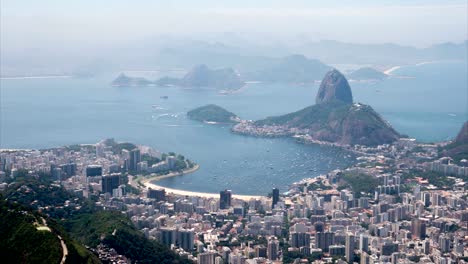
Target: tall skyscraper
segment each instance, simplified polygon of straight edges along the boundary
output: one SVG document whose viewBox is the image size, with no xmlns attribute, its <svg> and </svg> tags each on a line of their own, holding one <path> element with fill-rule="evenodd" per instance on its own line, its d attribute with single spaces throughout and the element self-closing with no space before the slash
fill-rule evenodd
<svg viewBox="0 0 468 264">
<path fill-rule="evenodd" d="M 279 200 L 279 189 L 277 188 L 273 188 L 272 193 L 272 207 L 273 209 L 278 202 Z"/>
<path fill-rule="evenodd" d="M 321 249 L 325 252 L 328 252 L 329 250 L 329 246 L 333 244 L 334 242 L 334 233 L 332 232 L 326 231 L 328 232 L 317 232 L 315 236 L 315 238 L 316 248 L 320 248 Z"/>
<path fill-rule="evenodd" d="M 129 170 L 134 171 L 138 170 L 137 169 L 137 165 L 141 160 L 140 150 L 137 147 L 129 152 L 130 157 L 129 158 Z"/>
<path fill-rule="evenodd" d="M 426 235 L 426 225 L 424 221 L 420 219 L 414 218 L 416 219 L 412 219 L 411 224 L 411 228 L 412 238 L 415 239 L 424 239 Z"/>
<path fill-rule="evenodd" d="M 231 205 L 231 198 L 232 194 L 230 190 L 225 190 L 220 192 L 220 209 L 228 209 Z"/>
<path fill-rule="evenodd" d="M 112 194 L 113 189 L 115 189 L 119 187 L 120 183 L 120 174 L 116 173 L 114 174 L 102 176 L 102 192 L 104 193 L 108 193 Z"/>
<path fill-rule="evenodd" d="M 218 254 L 214 251 L 215 252 L 210 252 L 200 253 L 198 256 L 198 264 L 215 264 L 215 259 L 217 255 Z"/>
<path fill-rule="evenodd" d="M 86 175 L 87 177 L 102 176 L 102 166 L 98 165 L 88 165 L 86 168 Z"/>
<path fill-rule="evenodd" d="M 147 193 L 147 198 L 157 199 L 155 200 L 159 201 L 164 201 L 166 199 L 165 190 L 166 189 L 152 189 L 150 187 Z"/>
<path fill-rule="evenodd" d="M 279 242 L 275 237 L 271 237 L 268 241 L 267 250 L 267 255 L 269 260 L 277 260 L 279 256 Z"/>
<path fill-rule="evenodd" d="M 193 251 L 194 247 L 194 231 L 189 229 L 179 229 L 178 232 L 178 236 L 177 240 L 179 247 L 183 248 L 185 251 L 189 252 Z"/>
<path fill-rule="evenodd" d="M 293 248 L 299 248 L 305 246 L 309 247 L 310 243 L 310 234 L 306 233 L 298 232 L 291 232 L 290 235 L 290 243 Z"/>
<path fill-rule="evenodd" d="M 177 235 L 177 231 L 175 228 L 167 227 L 164 227 L 160 228 L 160 241 L 161 243 L 166 245 L 169 246 L 172 244 L 176 244 Z"/>
<path fill-rule="evenodd" d="M 354 254 L 355 240 L 355 236 L 352 234 L 350 233 L 346 235 L 345 252 L 345 256 L 348 263 L 352 263 L 354 259 Z"/>
<path fill-rule="evenodd" d="M 368 251 L 368 248 L 369 240 L 368 236 L 367 236 L 363 234 L 360 235 L 359 244 L 359 249 L 361 252 L 364 251 Z"/>
</svg>

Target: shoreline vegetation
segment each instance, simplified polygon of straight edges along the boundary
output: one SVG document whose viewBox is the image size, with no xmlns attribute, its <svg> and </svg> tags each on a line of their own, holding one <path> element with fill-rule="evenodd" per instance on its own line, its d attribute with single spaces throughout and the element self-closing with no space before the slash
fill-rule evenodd
<svg viewBox="0 0 468 264">
<path fill-rule="evenodd" d="M 200 165 L 196 164 L 194 167 L 184 170 L 180 172 L 174 172 L 164 175 L 150 175 L 149 177 L 141 176 L 137 176 L 136 181 L 136 185 L 133 185 L 140 189 L 148 188 L 155 189 L 164 189 L 168 193 L 185 196 L 194 196 L 206 198 L 219 198 L 219 193 L 197 192 L 193 191 L 189 191 L 178 189 L 168 188 L 154 183 L 165 178 L 187 175 L 196 171 L 199 169 Z M 233 194 L 232 197 L 240 200 L 249 201 L 252 199 L 259 199 L 266 198 L 266 196 L 252 195 L 245 195 Z"/>
</svg>

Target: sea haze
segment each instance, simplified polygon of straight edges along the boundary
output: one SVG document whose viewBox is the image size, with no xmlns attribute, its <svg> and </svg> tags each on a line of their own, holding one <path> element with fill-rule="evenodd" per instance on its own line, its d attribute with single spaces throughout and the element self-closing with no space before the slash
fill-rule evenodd
<svg viewBox="0 0 468 264">
<path fill-rule="evenodd" d="M 213 102 L 246 119 L 256 119 L 291 112 L 313 104 L 319 85 L 259 84 L 250 84 L 240 92 L 229 95 L 221 95 L 212 90 L 150 87 L 113 87 L 108 84 L 119 74 L 113 73 L 90 79 L 60 78 L 56 79 L 29 79 L 1 80 L 1 106 L 0 148 L 42 148 L 78 143 L 94 143 L 104 138 L 112 137 L 119 141 L 127 141 L 150 146 L 162 151 L 174 151 L 182 154 L 200 164 L 202 168 L 193 174 L 161 180 L 158 184 L 168 187 L 195 191 L 214 192 L 228 188 L 239 194 L 267 194 L 274 186 L 286 191 L 287 185 L 306 177 L 313 177 L 333 169 L 346 167 L 355 161 L 355 157 L 336 148 L 297 144 L 291 139 L 269 139 L 248 137 L 232 134 L 227 126 L 209 125 L 188 120 L 185 115 L 188 110 Z M 403 67 L 393 73 L 408 78 L 390 78 L 381 82 L 364 83 L 355 81 L 351 83 L 355 100 L 371 105 L 400 132 L 425 142 L 445 140 L 454 137 L 467 117 L 466 63 L 436 63 Z M 168 100 L 160 97 L 168 95 Z"/>
</svg>

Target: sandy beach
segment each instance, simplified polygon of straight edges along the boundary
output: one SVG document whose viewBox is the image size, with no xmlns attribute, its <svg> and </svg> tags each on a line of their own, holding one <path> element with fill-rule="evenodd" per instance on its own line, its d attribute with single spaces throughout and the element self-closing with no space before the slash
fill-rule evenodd
<svg viewBox="0 0 468 264">
<path fill-rule="evenodd" d="M 186 196 L 193 196 L 207 198 L 219 198 L 219 193 L 214 193 L 198 192 L 175 189 L 169 188 L 155 184 L 154 182 L 165 178 L 179 176 L 184 175 L 188 176 L 187 174 L 194 172 L 199 169 L 199 165 L 197 163 L 193 168 L 186 170 L 181 173 L 171 173 L 166 175 L 150 177 L 141 179 L 140 181 L 146 188 L 159 189 L 165 189 L 166 193 L 169 193 L 177 195 Z M 265 196 L 247 195 L 240 195 L 232 194 L 232 198 L 238 199 L 246 201 L 250 201 L 252 199 L 259 199 L 266 198 Z"/>
</svg>

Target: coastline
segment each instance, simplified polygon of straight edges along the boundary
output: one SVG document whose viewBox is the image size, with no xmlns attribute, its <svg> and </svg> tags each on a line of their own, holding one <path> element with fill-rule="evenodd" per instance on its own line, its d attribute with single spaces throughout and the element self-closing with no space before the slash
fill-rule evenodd
<svg viewBox="0 0 468 264">
<path fill-rule="evenodd" d="M 144 188 L 159 189 L 165 189 L 166 192 L 176 195 L 187 196 L 193 196 L 207 198 L 219 198 L 219 194 L 217 193 L 197 192 L 178 189 L 169 188 L 155 184 L 154 182 L 162 179 L 171 177 L 180 176 L 192 173 L 199 169 L 200 166 L 197 163 L 193 168 L 180 172 L 174 172 L 166 175 L 146 177 L 145 178 L 137 179 L 138 182 L 142 184 Z M 232 197 L 240 200 L 249 201 L 252 199 L 259 199 L 266 198 L 265 196 L 249 195 L 243 195 L 233 194 Z M 142 188 L 141 186 L 137 186 L 138 188 Z"/>
</svg>

